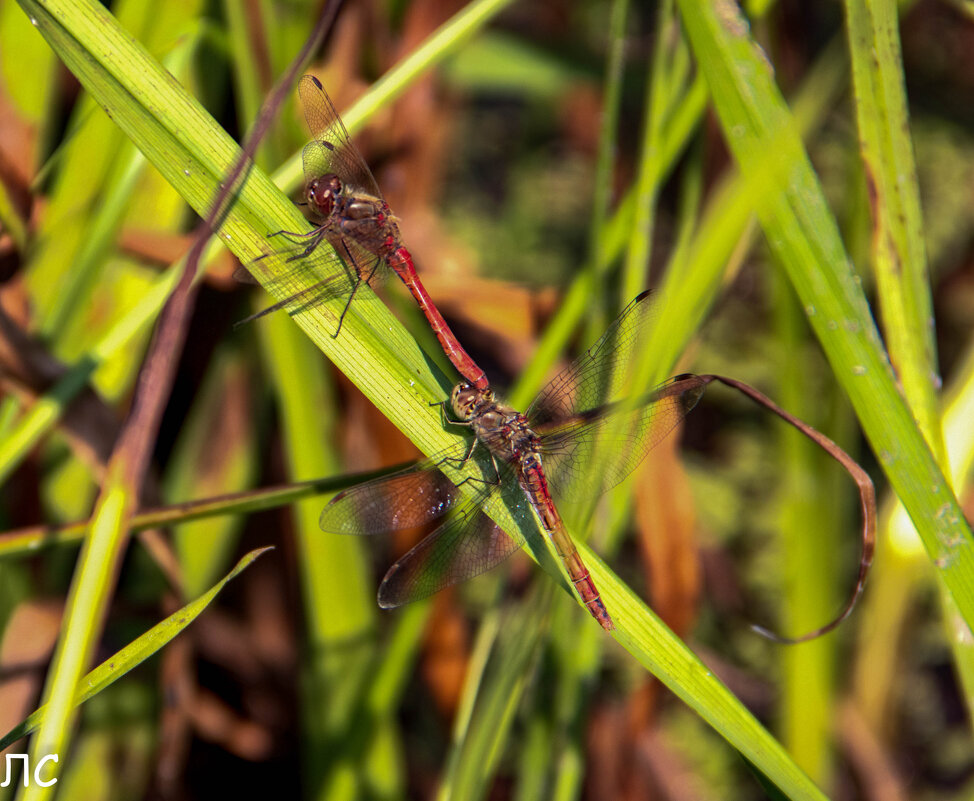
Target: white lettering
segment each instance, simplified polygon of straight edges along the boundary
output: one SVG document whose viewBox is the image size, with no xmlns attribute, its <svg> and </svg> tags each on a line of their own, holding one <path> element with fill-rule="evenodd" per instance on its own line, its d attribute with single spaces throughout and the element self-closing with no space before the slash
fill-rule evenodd
<svg viewBox="0 0 974 801">
<path fill-rule="evenodd" d="M 56 783 L 59 780 L 55 777 L 46 782 L 40 779 L 40 772 L 44 764 L 49 761 L 58 762 L 58 754 L 50 754 L 44 757 L 37 765 L 34 772 L 34 780 L 36 784 L 42 787 L 48 787 Z"/>
<path fill-rule="evenodd" d="M 0 787 L 5 787 L 10 785 L 12 780 L 12 773 L 11 764 L 13 759 L 19 758 L 23 759 L 23 765 L 24 787 L 29 787 L 29 781 L 28 754 L 16 754 L 8 753 L 6 756 L 6 776 L 5 780 Z"/>
</svg>

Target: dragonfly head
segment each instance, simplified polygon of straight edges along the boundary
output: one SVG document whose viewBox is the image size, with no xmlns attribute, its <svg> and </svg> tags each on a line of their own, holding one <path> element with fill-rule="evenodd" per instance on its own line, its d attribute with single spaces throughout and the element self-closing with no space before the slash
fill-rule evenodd
<svg viewBox="0 0 974 801">
<path fill-rule="evenodd" d="M 451 396 L 451 406 L 456 416 L 461 420 L 469 420 L 474 416 L 477 406 L 485 401 L 491 402 L 495 399 L 492 391 L 479 389 L 466 382 L 460 382 L 453 389 Z"/>
<path fill-rule="evenodd" d="M 343 188 L 339 177 L 331 172 L 309 182 L 307 189 L 307 201 L 322 217 L 328 217 L 332 212 L 335 206 L 336 199 L 341 193 Z"/>
</svg>

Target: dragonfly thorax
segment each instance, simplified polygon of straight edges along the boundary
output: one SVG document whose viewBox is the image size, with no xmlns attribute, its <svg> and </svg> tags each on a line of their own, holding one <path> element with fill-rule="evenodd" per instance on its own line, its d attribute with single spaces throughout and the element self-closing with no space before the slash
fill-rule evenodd
<svg viewBox="0 0 974 801">
<path fill-rule="evenodd" d="M 507 462 L 519 462 L 528 455 L 537 452 L 539 445 L 538 438 L 528 425 L 527 419 L 513 408 L 494 402 L 479 410 L 471 420 L 471 424 L 478 441 L 485 445 L 492 455 Z"/>
<path fill-rule="evenodd" d="M 461 420 L 469 423 L 475 436 L 493 455 L 506 461 L 517 461 L 521 455 L 538 450 L 538 436 L 532 431 L 525 416 L 516 410 L 497 401 L 491 389 L 479 389 L 466 382 L 461 382 L 455 386 L 451 395 L 451 404 L 455 415 Z"/>
<path fill-rule="evenodd" d="M 322 217 L 329 217 L 332 213 L 338 199 L 343 191 L 343 184 L 335 173 L 328 173 L 309 182 L 307 189 L 307 200 L 310 206 L 316 210 Z"/>
</svg>

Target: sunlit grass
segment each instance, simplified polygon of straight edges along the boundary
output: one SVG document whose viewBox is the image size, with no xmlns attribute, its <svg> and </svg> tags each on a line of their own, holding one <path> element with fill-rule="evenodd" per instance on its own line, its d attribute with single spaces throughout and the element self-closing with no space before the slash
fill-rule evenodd
<svg viewBox="0 0 974 801">
<path fill-rule="evenodd" d="M 483 112 L 507 137 L 514 114 L 498 115 L 489 102 L 515 100 L 536 131 L 563 131 L 573 119 L 579 139 L 500 153 L 488 174 L 462 171 L 440 223 L 423 229 L 423 212 L 403 216 L 426 240 L 427 270 L 480 267 L 484 283 L 498 260 L 512 278 L 531 272 L 522 331 L 498 345 L 499 323 L 458 292 L 447 303 L 495 374 L 518 373 L 508 397 L 522 409 L 564 357 L 591 343 L 629 297 L 650 281 L 656 289 L 659 331 L 642 356 L 646 387 L 682 369 L 725 372 L 755 383 L 855 452 L 857 419 L 876 455 L 862 454 L 875 479 L 893 485 L 933 559 L 925 561 L 901 510 L 889 518 L 891 561 L 879 560 L 864 610 L 833 636 L 790 650 L 764 644 L 719 599 L 685 618 L 702 621 L 687 645 L 646 608 L 642 556 L 635 559 L 633 497 L 664 507 L 669 491 L 636 477 L 595 509 L 575 513 L 581 550 L 619 627 L 613 642 L 574 603 L 536 530 L 519 530 L 543 565 L 526 589 L 521 567 L 511 588 L 502 569 L 445 599 L 392 612 L 377 610 L 367 544 L 322 534 L 317 525 L 324 490 L 347 485 L 345 458 L 359 468 L 402 459 L 394 428 L 427 454 L 453 442 L 435 407 L 451 384 L 421 320 L 408 309 L 398 319 L 366 289 L 335 339 L 336 302 L 295 316 L 277 315 L 232 333 L 233 316 L 196 322 L 171 410 L 180 439 L 157 447 L 166 511 L 135 517 L 133 526 L 174 525 L 172 553 L 150 532 L 121 565 L 117 590 L 106 560 L 108 634 L 93 626 L 84 645 L 118 651 L 127 641 L 146 658 L 145 626 L 119 628 L 114 616 L 161 600 L 165 574 L 172 594 L 212 600 L 237 555 L 292 529 L 295 537 L 227 588 L 250 671 L 271 670 L 298 711 L 286 733 L 250 709 L 221 731 L 251 732 L 249 713 L 280 741 L 300 743 L 286 769 L 309 797 L 402 797 L 438 782 L 441 797 L 486 797 L 505 778 L 515 797 L 594 797 L 608 754 L 638 760 L 661 743 L 730 798 L 753 791 L 737 752 L 791 799 L 846 794 L 835 751 L 848 745 L 838 722 L 856 709 L 883 747 L 897 696 L 898 646 L 911 637 L 909 603 L 931 569 L 940 575 L 949 624 L 940 631 L 963 678 L 972 674 L 963 627 L 974 615 L 969 533 L 947 480 L 929 335 L 930 281 L 923 263 L 918 171 L 900 169 L 912 159 L 892 6 L 849 0 L 850 34 L 833 40 L 784 96 L 764 57 L 776 58 L 774 19 L 755 15 L 753 35 L 734 7 L 677 0 L 648 22 L 617 1 L 586 37 L 612 40 L 602 52 L 546 49 L 496 19 L 508 2 L 481 0 L 407 44 L 365 80 L 351 68 L 342 27 L 315 70 L 358 89 L 344 121 L 356 133 L 372 119 L 377 164 L 390 164 L 388 191 L 401 193 L 423 182 L 403 166 L 422 147 L 392 136 L 422 92 L 461 114 L 460 93 L 488 99 Z M 75 517 L 105 478 L 97 455 L 113 434 L 96 426 L 124 414 L 144 343 L 179 270 L 179 258 L 146 259 L 126 249 L 151 233 L 173 240 L 208 205 L 237 148 L 224 128 L 246 130 L 274 75 L 303 42 L 312 14 L 262 7 L 269 35 L 259 52 L 241 6 L 203 27 L 188 6 L 155 15 L 149 4 L 119 3 L 111 9 L 134 40 L 101 7 L 63 0 L 0 5 L 0 64 L 19 111 L 57 145 L 36 225 L 19 226 L 12 193 L 0 192 L 0 219 L 17 247 L 28 244 L 23 273 L 34 335 L 65 365 L 38 393 L 6 396 L 0 409 L 0 466 L 10 524 Z M 787 434 L 726 433 L 739 407 L 716 398 L 688 422 L 697 526 L 706 551 L 736 551 L 750 592 L 763 601 L 739 616 L 793 635 L 825 623 L 840 602 L 857 524 L 848 486 Z M 274 247 L 274 230 L 301 230 L 301 214 L 280 191 L 300 186 L 300 120 L 289 105 L 204 261 L 215 286 L 226 246 L 245 264 Z M 4 623 L 35 595 L 63 594 L 78 526 L 56 534 L 35 530 L 1 541 Z M 807 153 L 846 92 L 877 193 L 849 193 L 849 210 L 829 207 Z M 964 438 L 968 369 L 945 416 L 954 490 L 963 490 L 973 449 Z M 110 750 L 83 719 L 80 742 L 61 761 L 111 784 Z M 84 87 L 61 140 L 51 54 L 52 48 Z M 257 498 L 240 494 L 187 510 L 177 504 L 270 482 L 329 479 Z M 166 645 L 167 670 L 225 657 L 219 635 L 184 653 Z M 781 697 L 762 706 L 727 665 L 741 665 Z M 91 384 L 99 391 L 79 429 L 67 425 L 66 409 Z M 216 742 L 243 762 L 275 759 L 228 737 Z M 873 322 L 878 308 L 905 398 L 901 397 Z M 237 118 L 215 106 L 216 122 L 195 99 L 233 96 Z M 171 698 L 173 676 L 126 675 Z M 870 307 L 853 263 L 868 287 L 877 269 L 878 305 Z M 13 501 L 33 476 L 40 504 Z M 449 641 L 457 650 L 452 683 L 440 648 Z M 157 755 L 132 745 L 146 776 Z M 683 702 L 662 707 L 657 678 Z M 161 710 L 139 709 L 138 722 L 159 725 Z M 520 526 L 500 504 L 489 511 L 505 526 Z M 266 287 L 278 297 L 302 286 L 287 280 Z M 206 732 L 184 705 L 185 731 Z M 849 137 L 842 154 L 858 164 L 858 144 Z M 290 514 L 245 515 L 286 503 Z M 641 533 L 663 540 L 683 535 L 675 530 Z M 466 138 L 488 134 L 458 123 Z M 718 329 L 721 310 L 735 330 Z"/>
</svg>

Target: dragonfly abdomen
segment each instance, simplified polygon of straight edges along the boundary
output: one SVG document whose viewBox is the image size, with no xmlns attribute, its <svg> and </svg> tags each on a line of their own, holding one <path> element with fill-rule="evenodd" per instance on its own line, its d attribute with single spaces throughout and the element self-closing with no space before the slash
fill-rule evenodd
<svg viewBox="0 0 974 801">
<path fill-rule="evenodd" d="M 407 287 L 427 319 L 447 357 L 464 379 L 479 390 L 486 390 L 489 385 L 484 371 L 476 364 L 459 343 L 419 279 L 410 253 L 404 246 L 396 247 L 393 241 L 390 252 L 385 255 L 386 263 L 400 278 Z"/>
<path fill-rule="evenodd" d="M 561 559 L 571 580 L 584 604 L 604 629 L 611 632 L 615 627 L 588 569 L 585 565 L 567 532 L 551 497 L 541 463 L 541 456 L 535 451 L 530 451 L 522 455 L 518 467 L 518 476 L 522 487 Z"/>
</svg>

